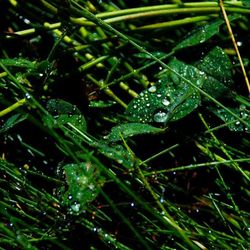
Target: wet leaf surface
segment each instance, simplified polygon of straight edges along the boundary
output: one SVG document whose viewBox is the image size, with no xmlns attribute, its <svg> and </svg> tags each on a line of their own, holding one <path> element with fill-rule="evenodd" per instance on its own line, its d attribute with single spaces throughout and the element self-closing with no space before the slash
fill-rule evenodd
<svg viewBox="0 0 250 250">
<path fill-rule="evenodd" d="M 234 116 L 230 114 L 226 111 L 218 108 L 219 109 L 211 109 L 211 111 L 223 121 L 226 123 L 229 130 L 236 132 L 248 132 L 248 128 L 241 123 L 240 121 L 236 120 Z M 250 127 L 250 111 L 245 109 L 243 110 L 238 109 L 240 108 L 230 108 L 231 111 L 246 121 L 249 125 Z"/>
<path fill-rule="evenodd" d="M 18 124 L 26 119 L 28 115 L 26 114 L 24 115 L 20 114 L 16 114 L 7 119 L 5 123 L 1 126 L 0 131 L 0 133 L 3 133 L 7 131 Z"/>
<path fill-rule="evenodd" d="M 136 135 L 149 134 L 154 134 L 159 133 L 165 131 L 162 129 L 160 129 L 147 124 L 137 123 L 127 123 L 125 124 L 118 125 L 114 127 L 113 127 L 110 133 L 107 137 L 107 140 L 111 142 L 114 142 L 122 140 L 122 138 L 127 139 L 125 138 L 131 137 Z"/>
<path fill-rule="evenodd" d="M 46 123 L 50 126 L 52 127 L 56 127 L 70 123 L 75 127 L 81 131 L 86 131 L 87 129 L 87 124 L 85 119 L 80 110 L 74 105 L 70 103 L 63 100 L 57 99 L 52 99 L 47 102 L 47 107 L 48 111 L 52 114 L 55 120 L 54 121 L 48 118 L 45 118 Z"/>
<path fill-rule="evenodd" d="M 126 113 L 131 121 L 145 123 L 151 123 L 153 122 L 166 124 L 170 121 L 176 121 L 186 116 L 196 109 L 201 104 L 201 96 L 199 90 L 191 85 L 190 82 L 214 98 L 218 98 L 230 92 L 227 86 L 231 86 L 233 82 L 231 73 L 232 67 L 231 63 L 227 56 L 221 48 L 216 47 L 200 60 L 193 65 L 191 65 L 174 58 L 170 61 L 168 65 L 171 69 L 164 70 L 157 75 L 159 79 L 157 83 L 146 90 L 142 91 L 139 96 L 130 102 L 126 111 Z"/>
<path fill-rule="evenodd" d="M 68 190 L 64 193 L 63 198 L 64 204 L 70 207 L 71 211 L 75 212 L 79 212 L 86 208 L 87 203 L 93 201 L 97 196 L 99 192 L 99 189 L 101 185 L 101 179 L 97 170 L 91 163 L 80 163 L 78 164 L 68 164 L 64 166 L 64 169 L 68 186 Z"/>
<path fill-rule="evenodd" d="M 226 93 L 229 92 L 228 86 L 229 87 L 233 84 L 232 75 L 232 65 L 228 57 L 223 50 L 219 47 L 216 47 L 210 51 L 197 65 L 197 66 L 200 70 L 205 72 L 208 76 L 207 81 L 204 82 L 203 87 L 202 89 L 207 93 L 216 98 L 221 96 L 221 95 Z"/>
<path fill-rule="evenodd" d="M 194 30 L 174 48 L 174 50 L 177 50 L 201 44 L 205 42 L 215 35 L 219 33 L 219 29 L 222 24 L 224 24 L 224 20 L 223 19 L 219 19 L 215 21 L 198 28 Z M 233 15 L 229 17 L 230 22 L 231 21 L 237 18 L 239 18 L 239 15 Z"/>
</svg>

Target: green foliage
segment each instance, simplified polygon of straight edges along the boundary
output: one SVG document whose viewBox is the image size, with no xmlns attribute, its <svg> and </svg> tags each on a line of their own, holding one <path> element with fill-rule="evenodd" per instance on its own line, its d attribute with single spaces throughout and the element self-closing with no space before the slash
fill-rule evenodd
<svg viewBox="0 0 250 250">
<path fill-rule="evenodd" d="M 79 1 L 40 1 L 38 5 L 30 1 L 1 1 L 1 28 L 0 83 L 0 108 L 1 112 L 0 131 L 1 148 L 0 157 L 0 249 L 74 249 L 83 246 L 88 249 L 250 249 L 247 230 L 250 216 L 248 211 L 249 203 L 249 131 L 250 127 L 249 112 L 250 102 L 241 67 L 217 1 L 171 1 L 166 4 L 162 1 Z M 248 72 L 249 14 L 248 1 L 230 1 L 223 1 L 247 72 Z"/>
<path fill-rule="evenodd" d="M 179 43 L 177 45 L 174 49 L 175 50 L 177 50 L 190 47 L 204 43 L 215 35 L 219 34 L 219 30 L 220 26 L 224 23 L 224 20 L 223 19 L 219 19 L 210 23 L 200 27 L 194 30 L 189 34 L 188 34 L 186 38 L 185 38 Z M 230 22 L 231 21 L 240 17 L 238 15 L 234 15 L 229 18 Z"/>
<path fill-rule="evenodd" d="M 249 0 L 242 0 L 243 4 L 247 7 L 250 7 L 250 3 Z"/>
<path fill-rule="evenodd" d="M 224 121 L 227 126 L 231 131 L 240 132 L 248 131 L 248 127 L 247 127 L 239 121 L 235 119 L 236 118 L 224 110 L 222 109 L 212 109 L 212 112 L 222 120 Z M 240 117 L 247 122 L 250 127 L 250 111 L 244 108 L 230 108 L 231 111 Z"/>
<path fill-rule="evenodd" d="M 164 131 L 164 130 L 154 127 L 150 125 L 138 123 L 125 123 L 127 124 L 123 124 L 113 127 L 111 131 L 106 137 L 105 139 L 106 139 L 111 142 L 116 142 L 126 138 L 131 137 L 136 135 L 151 134 L 156 134 Z"/>
<path fill-rule="evenodd" d="M 203 90 L 210 95 L 215 98 L 218 98 L 225 94 L 225 95 L 229 93 L 229 89 L 228 87 L 232 86 L 233 82 L 232 77 L 232 65 L 228 57 L 223 50 L 219 47 L 216 47 L 212 50 L 203 58 L 201 60 L 197 65 L 197 68 L 206 73 L 207 77 L 207 78 L 203 85 Z"/>
<path fill-rule="evenodd" d="M 28 115 L 26 114 L 16 114 L 7 119 L 5 123 L 1 126 L 0 133 L 0 134 L 5 132 L 17 125 L 21 122 L 25 120 L 26 119 Z"/>
<path fill-rule="evenodd" d="M 92 101 L 89 103 L 89 107 L 92 108 L 105 108 L 110 107 L 116 104 L 114 103 L 116 102 L 111 101 L 107 102 L 101 100 L 99 101 Z"/>
<path fill-rule="evenodd" d="M 49 112 L 53 115 L 54 119 L 51 119 L 51 117 L 47 116 L 44 117 L 44 119 L 48 125 L 48 126 L 53 127 L 59 127 L 63 125 L 72 124 L 73 126 L 81 131 L 86 131 L 87 129 L 87 124 L 85 119 L 81 112 L 76 106 L 69 103 L 63 100 L 57 99 L 52 99 L 47 102 L 47 108 Z"/>
<path fill-rule="evenodd" d="M 97 196 L 102 185 L 103 180 L 100 176 L 100 174 L 96 168 L 90 163 L 69 164 L 65 165 L 64 169 L 68 186 L 67 190 L 63 196 L 63 201 L 66 206 L 69 206 L 71 211 L 76 213 L 86 210 L 87 204 L 94 200 Z"/>
<path fill-rule="evenodd" d="M 166 123 L 170 121 L 176 121 L 186 116 L 193 111 L 200 105 L 201 97 L 199 90 L 193 87 L 190 83 L 191 82 L 214 98 L 217 98 L 229 92 L 228 87 L 232 85 L 232 67 L 230 61 L 227 56 L 221 48 L 215 47 L 205 56 L 193 65 L 188 64 L 176 59 L 171 60 L 168 65 L 169 69 L 161 71 L 157 76 L 161 79 L 154 85 L 140 93 L 139 97 L 134 99 L 128 106 L 126 113 L 132 121 L 147 123 L 150 122 Z"/>
<path fill-rule="evenodd" d="M 110 146 L 104 142 L 102 141 L 96 145 L 96 146 L 101 154 L 102 154 L 108 158 L 113 160 L 119 164 L 121 164 L 127 169 L 131 169 L 135 164 L 135 159 L 133 155 L 133 154 L 126 149 L 121 145 L 116 145 Z"/>
</svg>

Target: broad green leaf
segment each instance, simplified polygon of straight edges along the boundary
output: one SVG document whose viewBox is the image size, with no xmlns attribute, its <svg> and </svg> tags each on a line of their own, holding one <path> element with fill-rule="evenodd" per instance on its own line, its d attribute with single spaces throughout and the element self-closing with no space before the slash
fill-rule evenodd
<svg viewBox="0 0 250 250">
<path fill-rule="evenodd" d="M 131 137 L 137 135 L 148 134 L 152 134 L 159 133 L 165 130 L 161 129 L 160 129 L 147 124 L 137 123 L 125 123 L 127 124 L 122 124 L 114 127 L 111 129 L 111 133 L 107 136 L 107 140 L 111 142 L 115 142 L 121 140 L 122 138 L 126 138 Z"/>
<path fill-rule="evenodd" d="M 245 126 L 232 115 L 223 109 L 214 109 L 216 108 L 210 109 L 210 110 L 223 121 L 225 122 L 228 127 L 231 131 L 240 132 L 246 132 L 249 130 Z M 230 108 L 230 110 L 243 119 L 250 125 L 250 111 L 245 109 L 243 110 L 236 108 Z"/>
<path fill-rule="evenodd" d="M 52 127 L 56 127 L 70 123 L 75 127 L 81 131 L 85 131 L 87 130 L 87 126 L 86 121 L 80 110 L 74 105 L 71 104 L 63 100 L 59 99 L 52 99 L 47 102 L 47 108 L 49 112 L 53 115 L 54 119 L 54 121 L 50 119 L 46 119 L 47 124 Z"/>
<path fill-rule="evenodd" d="M 27 118 L 28 115 L 27 114 L 25 115 L 20 114 L 16 114 L 12 116 L 1 126 L 0 133 L 3 133 L 7 131 L 19 123 L 23 121 Z"/>
<path fill-rule="evenodd" d="M 197 66 L 201 71 L 205 72 L 208 77 L 208 79 L 204 82 L 203 86 L 203 90 L 212 96 L 216 98 L 219 97 L 229 91 L 228 87 L 229 87 L 233 84 L 232 77 L 232 66 L 230 61 L 228 57 L 223 50 L 219 47 L 216 47 L 208 53 L 197 65 Z"/>
<path fill-rule="evenodd" d="M 224 22 L 224 20 L 220 19 L 201 27 L 200 27 L 197 29 L 196 29 L 189 34 L 187 38 L 180 42 L 174 49 L 175 50 L 176 50 L 197 45 L 203 43 L 209 39 L 216 34 L 220 33 L 219 32 L 219 28 Z"/>
<path fill-rule="evenodd" d="M 171 71 L 169 74 L 170 75 L 169 80 L 173 82 L 175 87 L 172 94 L 170 93 L 167 95 L 173 98 L 173 104 L 170 109 L 169 109 L 172 121 L 181 119 L 190 113 L 200 105 L 201 98 L 199 91 L 194 88 L 187 82 L 180 78 L 176 73 Z M 191 65 L 186 64 L 176 59 L 174 59 L 169 63 L 169 67 L 180 74 L 181 76 L 195 84 L 197 87 L 201 88 L 206 80 L 206 75 L 195 67 Z"/>
<path fill-rule="evenodd" d="M 63 194 L 63 199 L 64 204 L 70 207 L 71 211 L 75 212 L 79 212 L 86 209 L 87 204 L 94 200 L 97 196 L 101 187 L 104 179 L 100 176 L 99 172 L 95 166 L 93 166 L 89 161 L 88 163 L 68 164 L 64 166 L 64 169 L 68 186 L 67 191 Z"/>
<path fill-rule="evenodd" d="M 204 43 L 205 42 L 209 39 L 215 35 L 219 33 L 219 29 L 220 27 L 224 22 L 224 20 L 223 19 L 219 19 L 215 21 L 214 21 L 196 29 L 191 32 L 187 37 L 187 38 L 180 42 L 174 49 L 174 50 L 178 50 L 180 49 L 189 47 Z M 229 16 L 229 21 L 231 21 L 240 17 L 240 15 L 235 15 L 237 14 Z"/>
<path fill-rule="evenodd" d="M 154 122 L 161 123 L 165 123 L 183 118 L 200 105 L 200 93 L 188 83 L 171 71 L 166 70 L 160 74 L 159 73 L 160 80 L 148 89 L 140 93 L 140 95 L 129 103 L 126 113 L 129 117 L 131 121 L 145 123 Z M 201 87 L 205 79 L 204 73 L 192 66 L 184 63 L 174 58 L 168 65 L 175 71 L 198 86 Z"/>
<path fill-rule="evenodd" d="M 230 60 L 221 48 L 216 47 L 199 61 L 195 63 L 195 66 L 187 64 L 176 59 L 174 59 L 167 65 L 173 70 L 163 70 L 158 75 L 159 81 L 148 89 L 140 93 L 140 95 L 129 103 L 126 113 L 131 121 L 136 122 L 145 123 L 156 122 L 165 124 L 170 121 L 175 121 L 184 117 L 193 111 L 200 105 L 201 99 L 200 92 L 189 83 L 191 82 L 204 91 L 213 97 L 217 98 L 229 93 L 229 88 L 232 84 L 232 66 Z"/>
</svg>

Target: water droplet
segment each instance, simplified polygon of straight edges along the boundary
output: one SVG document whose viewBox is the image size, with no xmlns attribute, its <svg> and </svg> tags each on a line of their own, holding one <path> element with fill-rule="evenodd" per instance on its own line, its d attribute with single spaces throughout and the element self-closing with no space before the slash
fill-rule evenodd
<svg viewBox="0 0 250 250">
<path fill-rule="evenodd" d="M 120 165 L 121 163 L 122 165 L 123 161 L 122 159 L 118 159 L 117 161 Z"/>
<path fill-rule="evenodd" d="M 31 97 L 32 96 L 28 93 L 25 93 L 25 97 L 26 99 L 30 99 Z"/>
<path fill-rule="evenodd" d="M 23 20 L 25 24 L 30 24 L 31 23 L 29 19 L 25 18 Z"/>
<path fill-rule="evenodd" d="M 157 98 L 158 96 L 160 99 L 161 95 L 162 94 L 157 94 Z"/>
<path fill-rule="evenodd" d="M 137 105 L 135 105 L 132 107 L 136 109 L 137 107 Z"/>
<path fill-rule="evenodd" d="M 149 107 L 150 105 L 150 103 L 147 103 L 146 106 Z"/>
<path fill-rule="evenodd" d="M 134 208 L 135 204 L 133 202 L 130 204 L 132 208 L 133 206 Z"/>
<path fill-rule="evenodd" d="M 162 104 L 166 106 L 168 106 L 170 103 L 170 101 L 165 98 L 162 100 Z"/>
<path fill-rule="evenodd" d="M 243 45 L 243 42 L 239 41 L 237 41 L 237 46 L 239 47 Z"/>
<path fill-rule="evenodd" d="M 156 92 L 157 89 L 156 86 L 152 86 L 147 90 L 152 93 Z"/>
<path fill-rule="evenodd" d="M 167 121 L 168 117 L 167 113 L 163 111 L 157 111 L 159 112 L 155 113 L 153 118 L 155 122 L 163 123 Z"/>
<path fill-rule="evenodd" d="M 79 212 L 80 208 L 80 204 L 78 203 L 77 203 L 73 205 L 72 204 L 71 209 L 75 212 Z"/>
</svg>

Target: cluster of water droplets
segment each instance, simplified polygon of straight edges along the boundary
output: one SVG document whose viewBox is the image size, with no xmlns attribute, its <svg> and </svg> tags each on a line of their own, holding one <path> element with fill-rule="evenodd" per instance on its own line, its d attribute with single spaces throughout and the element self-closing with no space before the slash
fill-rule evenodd
<svg viewBox="0 0 250 250">
<path fill-rule="evenodd" d="M 127 113 L 131 115 L 133 120 L 138 122 L 145 123 L 151 122 L 164 123 L 168 120 L 168 109 L 171 103 L 171 99 L 167 94 L 166 88 L 161 87 L 161 83 L 160 81 L 156 84 L 151 86 L 146 90 L 140 93 L 138 97 L 133 100 L 128 109 Z"/>
</svg>

